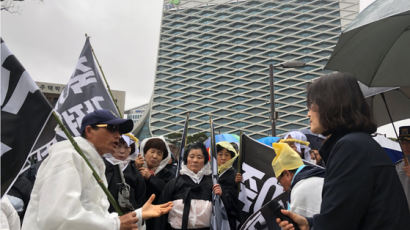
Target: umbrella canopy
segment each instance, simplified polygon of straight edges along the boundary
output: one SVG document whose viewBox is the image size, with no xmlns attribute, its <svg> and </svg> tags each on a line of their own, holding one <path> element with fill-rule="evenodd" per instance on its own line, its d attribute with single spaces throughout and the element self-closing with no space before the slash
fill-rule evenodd
<svg viewBox="0 0 410 230">
<path fill-rule="evenodd" d="M 222 133 L 224 134 L 221 134 L 215 135 L 215 143 L 221 142 L 222 141 L 233 142 L 239 145 L 239 136 L 234 134 Z M 206 148 L 209 148 L 210 146 L 211 139 L 209 138 L 205 141 L 204 145 L 205 143 Z"/>
<path fill-rule="evenodd" d="M 383 87 L 370 87 L 370 88 L 359 82 L 359 85 L 372 111 L 377 125 L 380 126 L 393 122 L 402 120 L 410 118 L 410 87 L 395 87 L 391 88 Z M 386 103 L 388 108 L 392 117 L 392 120 L 390 120 L 388 112 L 386 108 Z M 381 94 L 384 94 L 386 102 L 384 102 L 382 98 Z"/>
<path fill-rule="evenodd" d="M 410 67 L 409 63 L 410 57 L 410 0 L 377 0 L 360 13 L 354 21 L 343 31 L 335 48 L 325 69 L 336 70 L 342 72 L 349 72 L 355 75 L 358 80 L 371 87 L 379 87 L 386 86 L 390 87 L 399 86 L 410 86 Z"/>
<path fill-rule="evenodd" d="M 391 140 L 387 138 L 383 135 L 378 134 L 372 138 L 377 141 L 380 145 L 386 152 L 392 161 L 394 163 L 403 158 L 403 153 L 402 155 L 401 149 L 399 143 Z"/>
<path fill-rule="evenodd" d="M 280 139 L 280 137 L 266 136 L 268 137 L 264 137 L 257 140 L 257 141 L 266 145 L 270 147 L 272 147 L 272 144 L 278 142 Z"/>
</svg>

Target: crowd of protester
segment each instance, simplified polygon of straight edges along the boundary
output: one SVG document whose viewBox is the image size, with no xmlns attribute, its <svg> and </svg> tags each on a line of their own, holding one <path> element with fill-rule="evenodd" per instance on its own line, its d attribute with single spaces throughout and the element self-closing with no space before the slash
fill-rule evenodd
<svg viewBox="0 0 410 230">
<path fill-rule="evenodd" d="M 18 178 L 8 194 L 2 198 L 2 229 L 27 229 L 203 229 L 210 229 L 212 208 L 212 193 L 219 195 L 227 212 L 230 229 L 239 229 L 242 224 L 239 215 L 238 187 L 243 175 L 237 171 L 238 145 L 224 141 L 216 143 L 219 181 L 216 185 L 212 183 L 209 153 L 203 143 L 197 142 L 185 147 L 181 166 L 178 170 L 179 148 L 162 137 L 151 137 L 140 141 L 129 133 L 133 126 L 130 120 L 118 118 L 104 110 L 98 110 L 85 116 L 81 126 L 82 136 L 74 138 L 96 171 L 91 171 L 85 161 L 67 140 L 53 145 L 47 159 L 32 166 Z M 296 223 L 300 229 L 407 229 L 410 225 L 410 167 L 403 159 L 394 165 L 383 150 L 371 137 L 376 130 L 368 107 L 354 77 L 342 74 L 333 74 L 314 81 L 308 88 L 307 97 L 311 132 L 327 137 L 318 143 L 310 143 L 306 135 L 298 130 L 286 133 L 279 142 L 273 144 L 276 155 L 271 163 L 278 184 L 291 195 L 283 213 L 293 219 L 293 224 L 281 219 L 272 220 L 285 229 L 294 229 Z M 410 159 L 410 126 L 399 127 L 399 140 L 403 150 L 404 158 Z M 117 202 L 124 215 L 120 216 L 100 187 L 98 183 L 104 184 Z M 99 175 L 100 182 L 93 177 L 93 172 Z"/>
</svg>

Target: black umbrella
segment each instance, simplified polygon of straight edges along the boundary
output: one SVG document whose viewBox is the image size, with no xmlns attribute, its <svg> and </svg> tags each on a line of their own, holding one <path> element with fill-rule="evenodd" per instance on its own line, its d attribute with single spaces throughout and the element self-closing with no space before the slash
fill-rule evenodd
<svg viewBox="0 0 410 230">
<path fill-rule="evenodd" d="M 410 0 L 377 0 L 360 13 L 342 33 L 329 61 L 325 68 L 342 72 L 348 72 L 354 74 L 358 80 L 370 87 L 385 87 L 410 86 L 410 67 L 409 63 L 410 57 Z"/>
<path fill-rule="evenodd" d="M 410 87 L 370 87 L 370 88 L 359 82 L 359 85 L 372 111 L 377 125 L 380 126 L 397 121 L 410 118 Z"/>
</svg>

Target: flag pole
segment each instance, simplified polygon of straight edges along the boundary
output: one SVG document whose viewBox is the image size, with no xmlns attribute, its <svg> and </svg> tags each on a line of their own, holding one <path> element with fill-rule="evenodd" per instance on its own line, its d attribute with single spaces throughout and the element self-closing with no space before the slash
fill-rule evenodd
<svg viewBox="0 0 410 230">
<path fill-rule="evenodd" d="M 118 204 L 112 195 L 104 184 L 101 178 L 100 178 L 95 170 L 86 157 L 77 143 L 64 125 L 60 118 L 54 110 L 53 109 L 52 114 L 53 116 L 56 120 L 60 127 L 63 131 L 75 149 L 85 161 L 91 170 L 93 175 L 97 182 L 103 190 L 104 192 L 107 196 L 109 201 L 112 205 L 119 216 L 123 215 L 123 213 L 120 208 Z"/>
<path fill-rule="evenodd" d="M 212 177 L 213 183 L 214 185 L 218 183 L 218 178 L 219 180 L 218 173 L 218 167 L 217 163 L 215 166 L 216 154 L 216 143 L 215 138 L 214 127 L 212 117 L 212 115 L 209 115 L 210 123 L 210 131 L 211 135 L 210 144 L 210 149 L 211 153 L 210 155 L 211 159 L 210 160 L 212 171 Z"/>
<path fill-rule="evenodd" d="M 93 48 L 91 44 L 90 42 L 90 44 L 91 50 L 94 57 L 96 61 L 102 75 L 105 83 L 107 87 L 109 93 L 115 105 L 120 116 L 120 117 L 124 117 L 123 116 L 114 98 L 111 90 L 101 66 L 97 58 Z M 90 37 L 86 34 L 85 33 L 86 38 L 88 38 Z"/>
<path fill-rule="evenodd" d="M 243 133 L 244 132 L 240 131 L 240 135 L 239 152 L 237 166 L 237 173 L 241 173 L 242 174 L 241 168 L 243 151 L 242 144 L 243 139 L 242 138 Z M 240 193 L 240 183 L 238 183 L 238 190 Z"/>
<path fill-rule="evenodd" d="M 184 155 L 185 148 L 187 143 L 188 125 L 189 116 L 190 112 L 187 112 L 186 117 L 186 118 L 183 131 L 181 138 L 181 143 L 178 154 L 179 154 L 178 158 L 176 174 L 175 177 L 178 177 L 180 170 L 181 166 L 182 168 L 182 163 Z"/>
</svg>

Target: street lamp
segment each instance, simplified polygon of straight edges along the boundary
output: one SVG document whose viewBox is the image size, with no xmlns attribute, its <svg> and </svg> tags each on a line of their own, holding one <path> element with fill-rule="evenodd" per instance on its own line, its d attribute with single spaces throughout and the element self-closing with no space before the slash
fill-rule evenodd
<svg viewBox="0 0 410 230">
<path fill-rule="evenodd" d="M 302 67 L 306 65 L 306 63 L 301 61 L 287 61 L 289 62 L 282 63 L 278 65 L 274 66 L 271 63 L 269 66 L 270 86 L 270 94 L 271 118 L 271 122 L 272 136 L 276 136 L 276 121 L 278 117 L 278 115 L 276 111 L 275 112 L 275 107 L 274 102 L 275 104 L 274 93 L 274 67 L 289 68 L 295 68 Z"/>
</svg>

